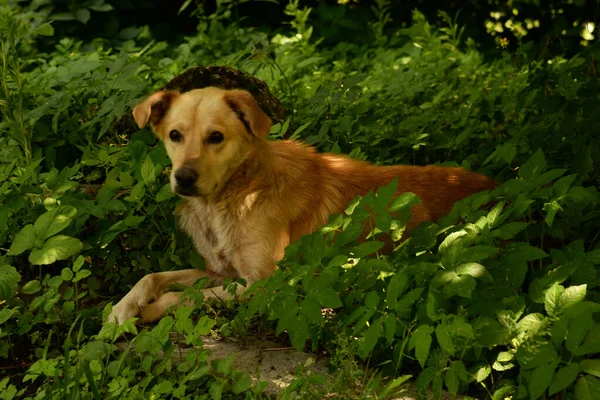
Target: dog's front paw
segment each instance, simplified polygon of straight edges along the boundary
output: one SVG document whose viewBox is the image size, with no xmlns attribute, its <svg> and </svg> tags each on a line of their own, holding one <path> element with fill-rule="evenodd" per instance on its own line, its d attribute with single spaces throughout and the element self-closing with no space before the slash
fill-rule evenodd
<svg viewBox="0 0 600 400">
<path fill-rule="evenodd" d="M 112 310 L 107 319 L 107 322 L 115 322 L 119 325 L 121 325 L 131 318 L 138 316 L 140 309 L 135 303 L 126 301 L 123 299 L 116 305 L 112 309 Z"/>
</svg>

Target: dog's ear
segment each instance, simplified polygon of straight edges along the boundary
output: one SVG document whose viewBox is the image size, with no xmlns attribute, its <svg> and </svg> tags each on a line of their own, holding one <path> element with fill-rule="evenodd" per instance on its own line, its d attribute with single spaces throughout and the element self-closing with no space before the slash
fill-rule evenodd
<svg viewBox="0 0 600 400">
<path fill-rule="evenodd" d="M 149 122 L 153 125 L 158 124 L 163 119 L 171 105 L 172 101 L 180 94 L 178 92 L 170 91 L 163 91 L 165 90 L 156 92 L 136 106 L 133 111 L 133 116 L 135 121 L 139 128 L 143 128 Z"/>
<path fill-rule="evenodd" d="M 263 111 L 249 92 L 242 90 L 230 90 L 225 93 L 225 100 L 229 106 L 237 115 L 246 128 L 247 131 L 252 134 L 259 137 L 266 137 L 269 133 L 272 121 Z"/>
</svg>

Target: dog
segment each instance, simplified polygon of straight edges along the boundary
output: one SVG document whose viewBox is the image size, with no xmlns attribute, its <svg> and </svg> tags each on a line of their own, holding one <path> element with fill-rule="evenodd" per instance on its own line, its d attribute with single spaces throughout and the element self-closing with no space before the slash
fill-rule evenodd
<svg viewBox="0 0 600 400">
<path fill-rule="evenodd" d="M 161 318 L 169 308 L 179 303 L 181 292 L 164 292 L 173 284 L 191 285 L 205 276 L 220 286 L 226 277 L 245 279 L 248 284 L 272 275 L 287 245 L 327 223 L 331 215 L 342 212 L 353 198 L 383 186 L 398 178 L 397 194 L 411 191 L 422 200 L 411 208 L 412 214 L 408 229 L 426 221 L 434 221 L 448 213 L 456 202 L 470 195 L 497 186 L 496 182 L 487 176 L 460 168 L 432 166 L 377 166 L 341 155 L 316 152 L 314 148 L 296 141 L 267 139 L 272 122 L 248 91 L 206 87 L 181 94 L 173 91 L 157 91 L 133 109 L 134 120 L 141 129 L 148 124 L 164 144 L 172 163 L 170 178 L 172 191 L 185 199 L 176 211 L 181 227 L 192 239 L 196 249 L 206 260 L 206 271 L 195 269 L 150 274 L 142 278 L 118 304 L 114 306 L 108 320 L 121 324 L 133 317 L 139 317 L 138 322 L 151 322 Z M 221 286 L 202 290 L 206 298 L 232 297 Z"/>
</svg>

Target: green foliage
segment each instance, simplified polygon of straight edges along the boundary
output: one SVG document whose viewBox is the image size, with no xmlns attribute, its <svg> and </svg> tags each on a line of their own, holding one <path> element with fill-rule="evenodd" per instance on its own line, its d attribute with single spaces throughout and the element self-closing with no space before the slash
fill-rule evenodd
<svg viewBox="0 0 600 400">
<path fill-rule="evenodd" d="M 430 388 L 438 398 L 445 391 L 497 398 L 535 398 L 552 395 L 581 399 L 596 398 L 600 389 L 599 196 L 595 188 L 600 182 L 599 88 L 594 63 L 600 56 L 594 43 L 573 57 L 534 58 L 524 45 L 508 57 L 487 62 L 456 19 L 440 12 L 438 27 L 415 10 L 412 25 L 399 30 L 391 24 L 388 2 L 378 1 L 373 8 L 372 39 L 350 37 L 334 45 L 325 45 L 311 25 L 312 9 L 296 1 L 285 8 L 290 28 L 267 34 L 231 21 L 234 5 L 223 1 L 216 13 L 199 19 L 196 33 L 169 45 L 156 41 L 147 27 L 122 42 L 84 41 L 68 37 L 56 38 L 55 46 L 45 51 L 39 35 L 54 35 L 48 15 L 34 8 L 0 10 L 2 50 L 0 113 L 0 338 L 0 356 L 11 368 L 0 370 L 0 398 L 226 398 L 230 397 L 263 398 L 264 383 L 254 383 L 247 374 L 233 369 L 231 358 L 209 362 L 200 337 L 212 332 L 243 337 L 258 326 L 287 336 L 296 349 L 327 350 L 339 378 L 330 385 L 303 365 L 282 397 L 307 396 L 328 388 L 346 397 L 385 398 L 396 393 L 410 370 L 420 389 Z M 138 330 L 131 320 L 121 327 L 101 323 L 108 300 L 125 293 L 144 273 L 205 266 L 187 239 L 176 227 L 172 211 L 179 201 L 169 191 L 167 154 L 147 129 L 125 136 L 113 122 L 143 97 L 186 68 L 200 63 L 233 65 L 266 81 L 288 109 L 289 120 L 272 128 L 272 136 L 306 140 L 318 148 L 384 164 L 398 163 L 459 165 L 492 175 L 502 184 L 492 192 L 479 193 L 457 204 L 446 218 L 414 228 L 406 241 L 410 208 L 420 200 L 409 193 L 394 198 L 396 182 L 356 200 L 319 231 L 289 246 L 279 269 L 269 280 L 257 282 L 247 292 L 253 296 L 223 317 L 214 308 L 182 306 L 151 329 Z M 94 15 L 80 10 L 104 11 L 108 3 L 91 2 L 66 6 L 73 17 L 84 23 Z M 389 234 L 396 244 L 392 255 L 382 256 L 382 234 Z M 194 346 L 182 355 L 175 342 Z M 361 243 L 356 241 L 365 228 L 372 233 Z M 201 305 L 197 289 L 189 294 Z"/>
</svg>

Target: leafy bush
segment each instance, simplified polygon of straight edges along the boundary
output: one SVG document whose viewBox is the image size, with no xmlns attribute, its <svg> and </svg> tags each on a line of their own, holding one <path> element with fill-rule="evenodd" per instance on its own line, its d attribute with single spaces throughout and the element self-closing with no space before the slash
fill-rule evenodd
<svg viewBox="0 0 600 400">
<path fill-rule="evenodd" d="M 534 398 L 554 394 L 581 399 L 596 398 L 600 390 L 599 321 L 600 207 L 596 187 L 600 182 L 599 100 L 595 61 L 599 57 L 597 40 L 576 56 L 532 59 L 526 45 L 498 60 L 486 62 L 472 39 L 447 14 L 439 14 L 440 26 L 432 26 L 422 14 L 414 12 L 412 25 L 385 36 L 385 2 L 372 19 L 370 40 L 350 37 L 334 45 L 322 45 L 311 27 L 311 10 L 292 1 L 286 8 L 291 28 L 270 34 L 230 21 L 224 11 L 199 20 L 197 32 L 175 45 L 154 41 L 148 27 L 117 45 L 101 40 L 85 42 L 63 37 L 49 53 L 38 47 L 39 35 L 52 35 L 54 30 L 43 14 L 2 7 L 0 13 L 1 47 L 0 198 L 0 355 L 6 368 L 0 369 L 0 398 L 100 397 L 109 398 L 220 398 L 228 396 L 263 397 L 264 383 L 253 383 L 248 374 L 231 369 L 231 358 L 208 363 L 201 336 L 217 329 L 221 335 L 243 337 L 257 328 L 286 333 L 294 347 L 328 351 L 339 378 L 327 388 L 345 397 L 386 398 L 412 373 L 419 388 L 497 398 Z M 135 325 L 100 325 L 106 304 L 126 292 L 143 274 L 205 264 L 176 227 L 172 211 L 179 200 L 171 194 L 168 183 L 169 158 L 147 129 L 125 136 L 112 123 L 143 97 L 186 68 L 199 64 L 231 65 L 265 80 L 288 108 L 289 120 L 272 128 L 272 137 L 300 138 L 326 151 L 342 152 L 378 163 L 398 163 L 460 165 L 492 175 L 502 184 L 491 193 L 479 193 L 459 203 L 447 218 L 420 226 L 389 256 L 379 255 L 378 235 L 388 232 L 399 240 L 416 198 L 408 194 L 392 200 L 393 184 L 357 200 L 323 229 L 290 245 L 278 271 L 268 280 L 255 283 L 250 300 L 234 306 L 231 319 L 205 307 L 182 307 L 153 327 L 137 332 Z M 313 393 L 322 379 L 301 371 L 283 397 Z M 368 214 L 367 207 L 377 214 L 372 238 L 360 245 L 354 241 Z M 195 346 L 178 362 L 172 330 L 181 342 Z M 366 366 L 377 368 L 379 374 L 367 385 Z M 116 341 L 124 335 L 135 337 L 124 348 Z M 381 376 L 396 378 L 381 384 Z M 402 217 L 393 221 L 392 209 Z"/>
</svg>

